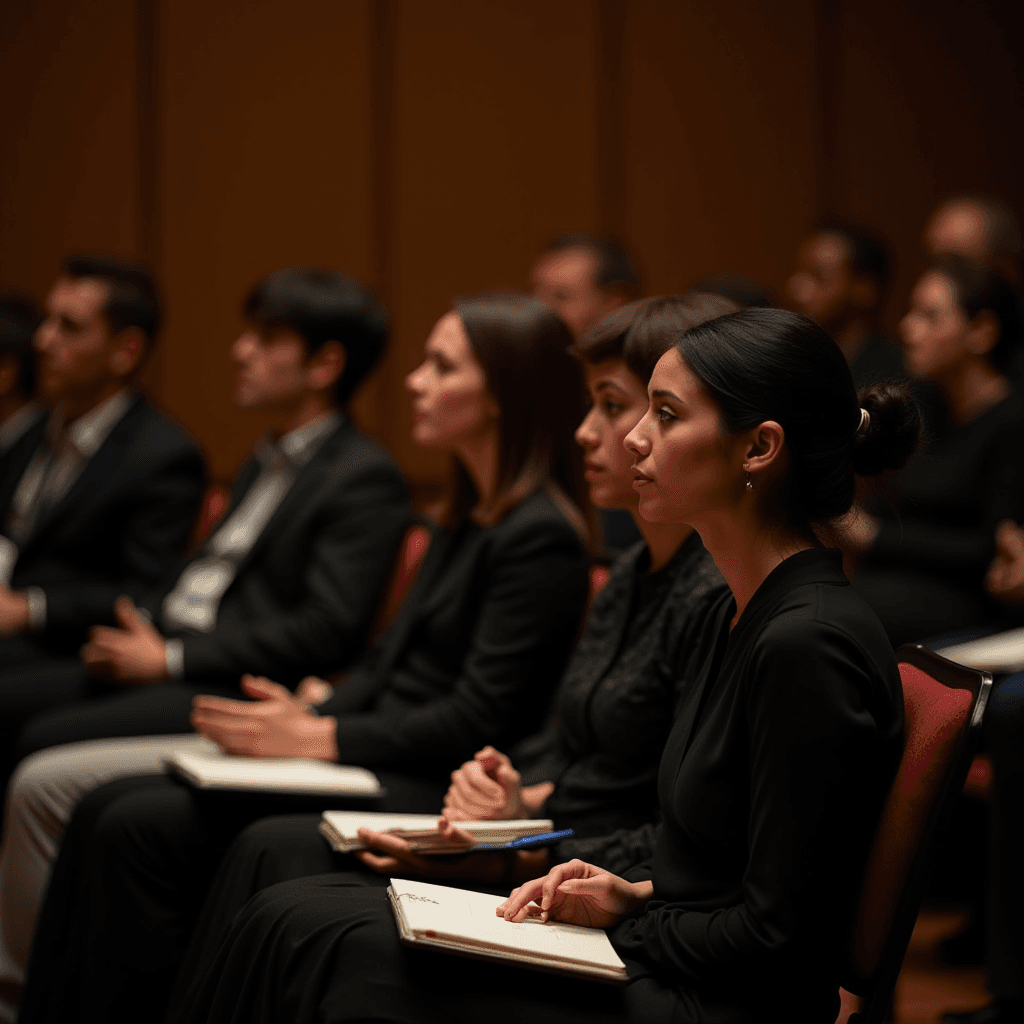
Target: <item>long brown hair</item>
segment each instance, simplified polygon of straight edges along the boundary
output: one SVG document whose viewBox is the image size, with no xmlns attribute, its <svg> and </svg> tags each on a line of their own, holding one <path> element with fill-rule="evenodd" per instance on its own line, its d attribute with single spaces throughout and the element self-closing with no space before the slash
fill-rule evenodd
<svg viewBox="0 0 1024 1024">
<path fill-rule="evenodd" d="M 492 525 L 537 490 L 544 488 L 588 546 L 596 535 L 594 515 L 587 496 L 580 452 L 572 437 L 584 413 L 584 395 L 578 367 L 567 352 L 573 340 L 566 326 L 549 307 L 531 298 L 515 294 L 492 294 L 461 299 L 454 305 L 475 356 L 484 371 L 487 386 L 500 410 L 496 493 L 485 507 L 479 505 L 479 497 L 466 470 L 456 460 L 453 485 L 444 516 L 447 525 L 454 526 L 470 516 L 481 525 Z"/>
</svg>

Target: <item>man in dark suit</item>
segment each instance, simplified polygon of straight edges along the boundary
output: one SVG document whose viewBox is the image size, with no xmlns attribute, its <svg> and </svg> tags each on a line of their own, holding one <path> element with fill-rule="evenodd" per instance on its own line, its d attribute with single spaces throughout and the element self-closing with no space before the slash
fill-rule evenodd
<svg viewBox="0 0 1024 1024">
<path fill-rule="evenodd" d="M 77 652 L 92 624 L 113 622 L 113 603 L 119 594 L 138 596 L 157 585 L 182 555 L 203 490 L 203 458 L 193 441 L 130 386 L 158 330 L 161 307 L 149 272 L 127 261 L 98 257 L 70 257 L 48 297 L 46 318 L 36 332 L 39 395 L 52 409 L 12 445 L 5 458 L 6 469 L 0 488 L 0 669 Z"/>
<path fill-rule="evenodd" d="M 125 596 L 116 602 L 117 626 L 95 628 L 78 664 L 55 666 L 49 676 L 91 698 L 46 712 L 28 726 L 19 745 L 20 754 L 63 743 L 95 738 L 187 732 L 193 695 L 204 691 L 237 694 L 242 674 L 268 675 L 292 687 L 307 673 L 328 673 L 343 668 L 361 653 L 410 514 L 405 482 L 390 458 L 354 427 L 343 411 L 352 392 L 379 359 L 386 336 L 386 313 L 363 287 L 344 274 L 299 268 L 276 272 L 257 285 L 244 304 L 248 326 L 230 349 L 237 371 L 234 396 L 237 405 L 270 413 L 275 425 L 239 473 L 228 514 L 194 559 L 179 566 L 162 588 L 136 606 Z"/>
</svg>

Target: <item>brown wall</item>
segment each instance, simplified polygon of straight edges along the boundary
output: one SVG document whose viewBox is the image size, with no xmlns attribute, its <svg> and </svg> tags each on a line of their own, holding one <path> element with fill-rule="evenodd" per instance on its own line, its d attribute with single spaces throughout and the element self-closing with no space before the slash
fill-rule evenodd
<svg viewBox="0 0 1024 1024">
<path fill-rule="evenodd" d="M 918 238 L 926 212 L 946 193 L 974 188 L 999 193 L 1024 210 L 1024 86 L 1024 20 L 1018 3 L 856 0 L 723 0 L 713 5 L 684 0 L 331 0 L 116 0 L 7 0 L 0 8 L 0 285 L 42 297 L 66 251 L 104 248 L 147 258 L 159 271 L 168 306 L 167 330 L 146 377 L 157 399 L 201 439 L 215 475 L 228 476 L 265 424 L 227 404 L 227 347 L 238 329 L 238 303 L 251 282 L 275 267 L 302 261 L 346 268 L 380 288 L 393 311 L 394 339 L 388 359 L 357 401 L 357 416 L 422 483 L 438 478 L 442 465 L 410 447 L 401 377 L 414 364 L 429 326 L 456 295 L 495 286 L 522 286 L 529 261 L 548 237 L 565 229 L 617 231 L 640 254 L 649 291 L 676 290 L 709 273 L 740 272 L 782 289 L 796 243 L 808 222 L 825 211 L 853 215 L 885 231 L 898 251 L 899 274 L 890 305 L 892 322 L 919 267 Z"/>
</svg>

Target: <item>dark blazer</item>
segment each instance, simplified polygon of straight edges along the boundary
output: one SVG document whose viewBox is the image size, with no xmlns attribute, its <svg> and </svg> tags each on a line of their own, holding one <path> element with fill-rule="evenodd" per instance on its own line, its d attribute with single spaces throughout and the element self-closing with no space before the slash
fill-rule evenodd
<svg viewBox="0 0 1024 1024">
<path fill-rule="evenodd" d="M 264 674 L 290 687 L 307 674 L 327 674 L 349 665 L 362 651 L 404 531 L 412 520 L 405 479 L 388 455 L 345 419 L 325 441 L 305 466 L 244 559 L 220 602 L 216 625 L 211 632 L 183 634 L 185 677 L 191 681 L 220 681 L 235 685 L 243 673 Z M 241 469 L 232 494 L 236 506 L 258 475 L 258 465 L 251 459 Z M 161 600 L 187 562 L 177 568 L 169 585 L 146 602 L 158 623 Z"/>
<path fill-rule="evenodd" d="M 66 495 L 40 520 L 21 548 L 10 585 L 15 589 L 38 585 L 46 594 L 47 614 L 43 645 L 54 653 L 73 653 L 84 640 L 91 625 L 113 623 L 113 599 L 124 593 L 138 599 L 159 583 L 182 556 L 204 489 L 203 457 L 192 439 L 178 426 L 139 395 L 79 475 Z M 0 530 L 5 530 L 11 504 L 18 483 L 44 435 L 46 419 L 41 420 L 11 449 L 0 495 Z"/>
<path fill-rule="evenodd" d="M 649 971 L 678 1001 L 675 1019 L 756 1020 L 766 1005 L 786 1005 L 788 1021 L 833 1020 L 838 1010 L 839 973 L 847 948 L 855 898 L 874 828 L 902 751 L 902 689 L 895 661 L 881 624 L 845 580 L 838 551 L 809 550 L 787 558 L 764 580 L 730 633 L 728 625 L 736 607 L 730 597 L 719 609 L 718 642 L 701 681 L 685 694 L 660 766 L 659 791 L 663 820 L 653 860 L 626 873 L 629 879 L 652 878 L 655 896 L 640 913 L 612 930 L 613 941 L 635 978 Z"/>
<path fill-rule="evenodd" d="M 588 592 L 588 559 L 577 535 L 546 494 L 538 491 L 489 529 L 467 522 L 455 531 L 437 530 L 418 578 L 398 615 L 375 649 L 341 682 L 320 713 L 337 716 L 337 741 L 341 762 L 359 765 L 415 769 L 420 775 L 444 776 L 487 742 L 502 746 L 535 730 L 542 720 L 576 639 Z"/>
</svg>

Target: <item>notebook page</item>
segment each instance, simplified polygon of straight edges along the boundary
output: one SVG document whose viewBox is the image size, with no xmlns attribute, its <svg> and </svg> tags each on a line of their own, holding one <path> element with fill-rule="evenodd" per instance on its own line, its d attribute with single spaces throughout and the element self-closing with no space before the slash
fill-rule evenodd
<svg viewBox="0 0 1024 1024">
<path fill-rule="evenodd" d="M 603 930 L 556 922 L 541 923 L 533 919 L 516 925 L 496 916 L 495 908 L 504 901 L 502 897 L 403 879 L 391 879 L 391 885 L 409 930 L 419 937 L 453 940 L 467 947 L 529 954 L 568 964 L 592 964 L 614 970 L 624 967 Z"/>
<path fill-rule="evenodd" d="M 373 772 L 354 766 L 335 765 L 309 759 L 279 759 L 236 757 L 228 755 L 178 751 L 168 757 L 167 761 L 200 785 L 242 788 L 332 792 L 373 795 L 380 791 L 379 783 Z"/>
</svg>

